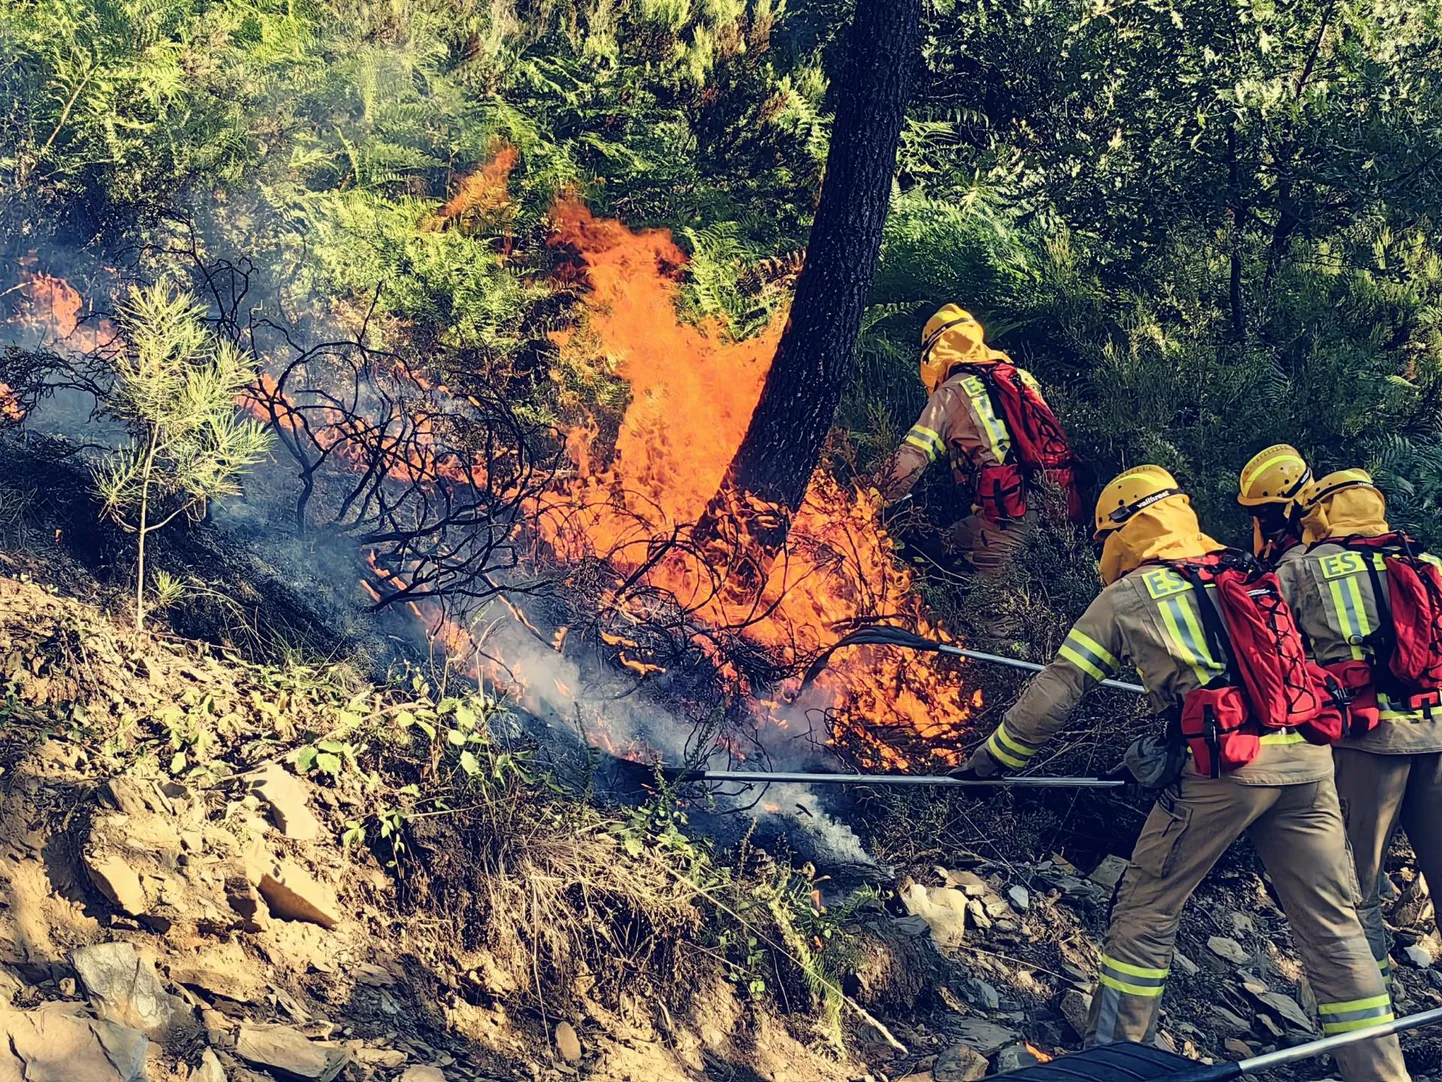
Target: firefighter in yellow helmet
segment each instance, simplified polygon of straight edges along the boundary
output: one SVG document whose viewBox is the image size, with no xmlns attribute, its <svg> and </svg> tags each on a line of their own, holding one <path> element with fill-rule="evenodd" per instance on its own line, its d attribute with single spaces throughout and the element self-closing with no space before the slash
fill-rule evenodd
<svg viewBox="0 0 1442 1082">
<path fill-rule="evenodd" d="M 1385 569 L 1375 565 L 1392 533 L 1387 522 L 1385 498 L 1363 469 L 1334 472 L 1310 484 L 1301 497 L 1304 531 L 1309 542 L 1305 555 L 1278 568 L 1279 581 L 1318 662 L 1351 686 L 1355 718 L 1362 720 L 1335 750 L 1336 779 L 1363 897 L 1361 916 L 1374 956 L 1390 983 L 1389 943 L 1380 908 L 1379 876 L 1391 838 L 1399 826 L 1405 830 L 1428 884 L 1442 884 L 1442 711 L 1415 709 L 1389 694 L 1389 657 L 1376 655 L 1389 636 L 1376 589 L 1388 597 Z M 1360 669 L 1360 681 L 1343 675 Z"/>
<path fill-rule="evenodd" d="M 1235 840 L 1247 831 L 1282 900 L 1327 1033 L 1343 1032 L 1392 1019 L 1391 1004 L 1358 919 L 1352 873 L 1328 748 L 1311 745 L 1289 729 L 1259 735 L 1255 759 L 1230 772 L 1204 777 L 1184 755 L 1176 756 L 1178 773 L 1160 792 L 1117 889 L 1086 1034 L 1087 1044 L 1150 1040 L 1156 1027 L 1183 906 L 1210 869 Z M 1035 679 L 958 774 L 983 777 L 1024 769 L 1084 695 L 1128 662 L 1136 668 L 1158 712 L 1175 719 L 1187 694 L 1218 681 L 1232 668 L 1225 645 L 1208 634 L 1202 606 L 1216 603 L 1164 562 L 1202 557 L 1223 547 L 1201 530 L 1188 498 L 1167 470 L 1151 464 L 1126 471 L 1104 487 L 1094 511 L 1103 590 L 1070 631 L 1056 657 Z M 1392 1082 L 1409 1078 L 1394 1036 L 1335 1051 L 1347 1082 Z"/>
<path fill-rule="evenodd" d="M 1069 456 L 1064 437 L 1031 374 L 1014 366 L 1007 355 L 986 345 L 981 324 L 955 304 L 946 304 L 923 327 L 920 375 L 929 397 L 919 417 L 893 455 L 877 484 L 877 498 L 884 506 L 893 506 L 907 495 L 931 463 L 943 458 L 950 462 L 956 484 L 963 486 L 972 499 L 972 513 L 952 529 L 951 546 L 968 556 L 978 574 L 993 577 L 1000 573 L 1037 518 L 1034 505 L 1026 499 L 1036 472 L 1018 454 L 1032 445 L 1019 446 L 1008 409 L 1024 412 L 1030 436 L 1038 425 L 1062 458 Z M 1071 493 L 1075 491 L 1069 468 L 1039 471 Z M 999 374 L 1012 384 L 999 390 L 996 380 Z"/>
<path fill-rule="evenodd" d="M 1253 554 L 1267 569 L 1275 569 L 1283 560 L 1299 556 L 1302 550 L 1301 511 L 1297 498 L 1312 479 L 1311 471 L 1299 451 L 1291 445 L 1277 444 L 1263 450 L 1251 458 L 1243 468 L 1239 478 L 1238 503 L 1250 512 L 1253 522 Z"/>
</svg>

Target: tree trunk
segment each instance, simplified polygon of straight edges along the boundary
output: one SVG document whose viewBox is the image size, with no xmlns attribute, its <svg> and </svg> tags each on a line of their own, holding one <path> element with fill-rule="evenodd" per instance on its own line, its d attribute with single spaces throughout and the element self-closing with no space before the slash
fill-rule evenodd
<svg viewBox="0 0 1442 1082">
<path fill-rule="evenodd" d="M 696 530 L 701 537 L 716 536 L 719 519 L 740 517 L 748 535 L 784 539 L 787 517 L 799 507 L 822 450 L 852 367 L 857 336 L 877 263 L 909 89 L 919 56 L 920 0 L 857 0 L 844 72 L 838 81 L 836 113 L 820 200 L 788 320 L 750 424 L 723 484 Z"/>
<path fill-rule="evenodd" d="M 1233 338 L 1239 342 L 1245 339 L 1246 323 L 1243 289 L 1242 245 L 1243 213 L 1241 198 L 1236 127 L 1234 121 L 1227 128 L 1228 170 L 1228 205 L 1230 260 L 1230 281 L 1229 286 L 1232 332 Z"/>
</svg>

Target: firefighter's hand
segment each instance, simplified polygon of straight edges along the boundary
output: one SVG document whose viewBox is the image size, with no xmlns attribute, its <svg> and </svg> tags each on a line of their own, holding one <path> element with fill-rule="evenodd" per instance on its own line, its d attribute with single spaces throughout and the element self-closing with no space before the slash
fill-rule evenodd
<svg viewBox="0 0 1442 1082">
<path fill-rule="evenodd" d="M 987 750 L 984 743 L 975 750 L 965 764 L 949 772 L 948 777 L 960 780 L 983 780 L 1001 776 L 1006 770 Z"/>
<path fill-rule="evenodd" d="M 861 493 L 861 500 L 874 516 L 879 518 L 887 508 L 887 502 L 881 492 L 874 484 L 865 488 Z"/>
</svg>

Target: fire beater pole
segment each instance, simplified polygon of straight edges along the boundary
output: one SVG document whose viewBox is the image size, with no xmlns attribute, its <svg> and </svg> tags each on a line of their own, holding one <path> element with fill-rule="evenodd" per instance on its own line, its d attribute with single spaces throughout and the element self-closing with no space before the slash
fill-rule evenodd
<svg viewBox="0 0 1442 1082">
<path fill-rule="evenodd" d="M 959 779 L 944 775 L 857 774 L 710 770 L 663 770 L 662 775 L 673 782 L 736 782 L 749 783 L 852 784 L 978 788 L 1078 788 L 1107 789 L 1123 787 L 1125 781 L 1105 778 L 1028 776 L 985 779 Z"/>
<path fill-rule="evenodd" d="M 861 628 L 845 636 L 825 651 L 812 664 L 803 678 L 802 688 L 808 685 L 827 665 L 833 653 L 842 648 L 865 645 L 886 645 L 946 654 L 1009 667 L 1030 672 L 1040 672 L 1045 666 L 1037 663 L 964 648 L 940 641 L 926 638 L 903 629 L 889 626 L 874 625 Z M 1100 686 L 1137 694 L 1146 694 L 1146 689 L 1139 684 L 1110 679 L 1100 680 Z"/>
</svg>

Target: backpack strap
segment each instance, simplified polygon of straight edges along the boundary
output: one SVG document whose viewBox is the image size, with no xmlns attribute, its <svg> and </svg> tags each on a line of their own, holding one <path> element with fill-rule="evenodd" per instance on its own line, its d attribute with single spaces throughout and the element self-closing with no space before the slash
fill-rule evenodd
<svg viewBox="0 0 1442 1082">
<path fill-rule="evenodd" d="M 1207 583 L 1198 564 L 1181 561 L 1163 561 L 1179 576 L 1192 585 L 1197 601 L 1197 608 L 1210 649 L 1214 656 L 1223 660 L 1224 668 L 1220 678 L 1229 686 L 1240 686 L 1231 640 L 1216 604 L 1206 588 Z"/>
<path fill-rule="evenodd" d="M 1004 455 L 998 455 L 1001 465 L 1013 465 L 1016 459 L 1015 441 L 1010 429 L 1010 419 L 1000 403 L 995 382 L 995 363 L 973 363 L 967 366 L 975 372 L 974 376 L 983 391 L 983 395 L 967 394 L 980 413 L 983 398 L 991 416 L 982 415 L 983 427 L 987 429 L 986 436 L 994 454 L 996 454 L 1000 437 L 1004 436 L 1007 442 Z M 1000 434 L 990 429 L 993 422 L 1000 427 Z"/>
</svg>

